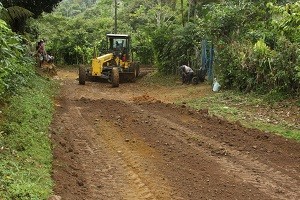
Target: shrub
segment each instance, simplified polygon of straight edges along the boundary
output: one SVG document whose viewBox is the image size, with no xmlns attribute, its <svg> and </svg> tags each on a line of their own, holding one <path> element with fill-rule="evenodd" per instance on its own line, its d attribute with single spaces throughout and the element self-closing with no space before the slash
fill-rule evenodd
<svg viewBox="0 0 300 200">
<path fill-rule="evenodd" d="M 29 77 L 34 74 L 33 69 L 33 59 L 27 55 L 27 47 L 23 44 L 23 38 L 20 36 L 14 33 L 9 29 L 4 21 L 0 19 L 0 47 L 1 45 L 0 52 L 0 66 L 1 64 L 0 73 L 0 101 L 2 101 L 8 96 L 14 94 L 20 86 L 25 85 L 28 81 Z"/>
</svg>

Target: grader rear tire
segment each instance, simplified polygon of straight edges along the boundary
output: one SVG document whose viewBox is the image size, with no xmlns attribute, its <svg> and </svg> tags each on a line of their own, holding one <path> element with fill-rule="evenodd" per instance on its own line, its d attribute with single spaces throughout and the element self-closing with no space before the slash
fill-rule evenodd
<svg viewBox="0 0 300 200">
<path fill-rule="evenodd" d="M 80 66 L 79 69 L 79 84 L 81 85 L 85 85 L 86 77 L 86 72 L 84 67 L 82 66 Z"/>
<path fill-rule="evenodd" d="M 138 77 L 140 72 L 140 68 L 139 64 L 135 63 L 133 65 L 134 78 L 137 78 Z"/>
<path fill-rule="evenodd" d="M 199 81 L 197 77 L 193 77 L 192 80 L 192 84 L 195 85 L 199 83 Z"/>
<path fill-rule="evenodd" d="M 112 75 L 111 79 L 112 87 L 119 87 L 119 71 L 117 67 L 113 67 L 111 77 Z"/>
</svg>

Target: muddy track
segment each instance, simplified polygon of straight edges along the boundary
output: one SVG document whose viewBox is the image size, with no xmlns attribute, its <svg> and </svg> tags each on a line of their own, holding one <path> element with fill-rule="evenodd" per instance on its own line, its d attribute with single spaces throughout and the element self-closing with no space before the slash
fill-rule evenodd
<svg viewBox="0 0 300 200">
<path fill-rule="evenodd" d="M 59 195 L 64 199 L 129 199 L 272 199 L 300 199 L 300 164 L 300 147 L 299 143 L 253 129 L 244 128 L 238 123 L 231 123 L 213 116 L 208 116 L 207 110 L 196 111 L 184 106 L 177 106 L 171 103 L 165 103 L 163 98 L 158 99 L 158 93 L 164 92 L 167 97 L 168 92 L 153 88 L 148 88 L 139 83 L 123 84 L 117 89 L 111 89 L 107 83 L 89 83 L 84 86 L 79 86 L 73 76 L 62 80 L 62 87 L 61 94 L 57 101 L 57 109 L 51 126 L 54 149 L 53 176 L 55 183 L 55 193 Z"/>
</svg>

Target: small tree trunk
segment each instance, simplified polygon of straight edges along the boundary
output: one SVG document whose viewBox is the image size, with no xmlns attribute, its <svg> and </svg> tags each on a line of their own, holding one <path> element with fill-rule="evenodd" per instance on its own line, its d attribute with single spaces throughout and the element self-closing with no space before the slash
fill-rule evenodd
<svg viewBox="0 0 300 200">
<path fill-rule="evenodd" d="M 182 18 L 182 22 L 183 28 L 185 26 L 184 13 L 183 0 L 181 0 L 181 12 Z"/>
</svg>

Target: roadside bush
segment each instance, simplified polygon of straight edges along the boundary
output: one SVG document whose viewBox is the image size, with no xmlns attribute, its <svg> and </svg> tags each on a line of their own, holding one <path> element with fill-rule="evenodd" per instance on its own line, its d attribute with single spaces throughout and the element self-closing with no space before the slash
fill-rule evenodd
<svg viewBox="0 0 300 200">
<path fill-rule="evenodd" d="M 300 2 L 287 4 L 283 6 L 275 5 L 269 3 L 266 8 L 263 4 L 244 1 L 237 5 L 233 5 L 229 3 L 218 4 L 206 7 L 209 11 L 206 16 L 207 24 L 206 28 L 212 35 L 216 48 L 216 72 L 222 81 L 222 85 L 227 88 L 236 89 L 246 92 L 255 91 L 255 92 L 275 94 L 277 93 L 294 96 L 300 96 L 300 83 L 299 74 L 300 58 L 299 54 L 300 42 L 299 38 L 300 32 L 299 28 L 300 24 L 299 18 L 300 14 Z"/>
<path fill-rule="evenodd" d="M 169 61 L 170 55 L 170 51 L 166 49 L 170 49 L 169 45 L 170 40 L 171 42 L 171 35 L 173 34 L 171 29 L 166 27 L 162 27 L 158 28 L 151 34 L 153 51 L 154 53 L 154 57 L 155 63 L 161 73 L 166 74 L 171 72 L 169 72 L 170 64 L 170 59 Z"/>
<path fill-rule="evenodd" d="M 10 95 L 15 94 L 18 89 L 19 88 L 27 83 L 29 78 L 34 74 L 33 66 L 33 62 L 32 58 L 28 56 L 27 48 L 24 44 L 22 37 L 14 33 L 9 29 L 4 21 L 0 19 L 0 53 L 0 101 L 3 101 L 6 97 Z"/>
<path fill-rule="evenodd" d="M 174 74 L 178 70 L 178 66 L 185 64 L 190 66 L 193 68 L 199 67 L 195 61 L 199 55 L 201 51 L 201 42 L 204 38 L 203 28 L 202 30 L 203 21 L 199 20 L 198 22 L 192 23 L 187 23 L 185 27 L 173 25 L 173 26 L 157 28 L 155 32 L 151 34 L 152 38 L 153 49 L 155 56 L 155 62 L 160 72 L 164 74 Z"/>
</svg>

